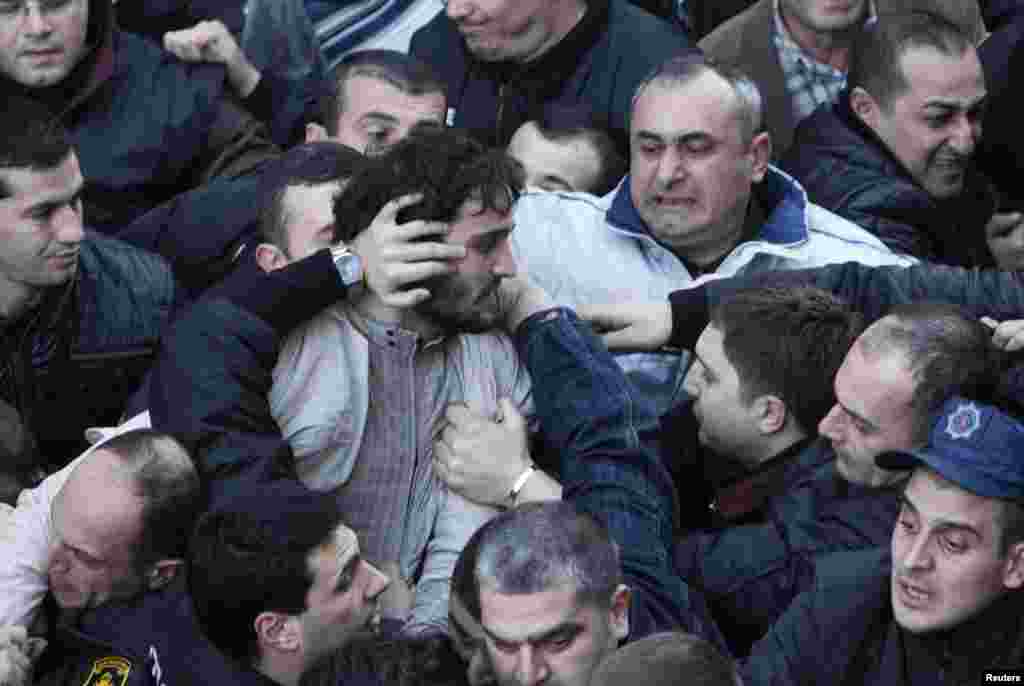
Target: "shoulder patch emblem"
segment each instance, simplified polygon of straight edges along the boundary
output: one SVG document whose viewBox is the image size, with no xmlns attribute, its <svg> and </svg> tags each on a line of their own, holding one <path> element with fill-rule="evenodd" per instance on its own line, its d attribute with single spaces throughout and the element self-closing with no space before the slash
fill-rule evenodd
<svg viewBox="0 0 1024 686">
<path fill-rule="evenodd" d="M 947 424 L 945 429 L 945 433 L 954 439 L 964 439 L 968 438 L 980 428 L 981 420 L 981 415 L 980 411 L 974 403 L 965 403 L 959 405 L 947 418 Z"/>
<path fill-rule="evenodd" d="M 133 664 L 123 657 L 104 657 L 94 661 L 91 672 L 82 686 L 125 686 Z"/>
</svg>

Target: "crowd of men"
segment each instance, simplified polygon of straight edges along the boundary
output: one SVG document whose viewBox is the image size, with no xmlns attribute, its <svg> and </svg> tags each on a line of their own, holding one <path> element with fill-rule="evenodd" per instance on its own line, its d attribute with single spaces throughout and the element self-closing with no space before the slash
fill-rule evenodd
<svg viewBox="0 0 1024 686">
<path fill-rule="evenodd" d="M 103 0 L 0 0 L 0 519 L 0 686 L 170 684 L 612 686 L 640 678 L 659 684 L 973 684 L 1024 678 L 1024 301 L 1024 234 L 1013 84 L 1024 65 L 1024 5 L 970 0 L 759 0 L 698 33 L 699 4 L 618 0 L 449 0 L 404 51 L 355 50 L 327 73 L 309 38 L 308 2 L 188 3 Z"/>
</svg>

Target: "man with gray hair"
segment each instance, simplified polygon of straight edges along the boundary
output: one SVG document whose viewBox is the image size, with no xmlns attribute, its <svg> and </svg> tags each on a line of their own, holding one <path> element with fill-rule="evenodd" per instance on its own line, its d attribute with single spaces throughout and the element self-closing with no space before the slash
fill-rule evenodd
<svg viewBox="0 0 1024 686">
<path fill-rule="evenodd" d="M 140 428 L 142 414 L 36 488 L 23 493 L 10 523 L 13 534 L 0 541 L 0 585 L 6 592 L 0 611 L 3 622 L 41 632 L 40 623 L 49 625 L 45 633 L 50 645 L 36 669 L 39 683 L 86 683 L 92 674 L 97 684 L 106 676 L 114 685 L 161 682 L 192 681 L 203 675 L 217 680 L 236 679 L 235 670 L 201 638 L 184 587 L 186 549 L 189 535 L 203 504 L 199 477 L 189 454 L 175 438 L 150 429 Z M 49 547 L 44 574 L 38 574 L 33 549 Z M 5 596 L 33 596 L 29 605 Z"/>
<path fill-rule="evenodd" d="M 892 254 L 878 239 L 851 223 L 811 203 L 798 183 L 769 164 L 772 145 L 769 134 L 762 130 L 762 102 L 756 85 L 740 72 L 694 56 L 680 56 L 664 62 L 637 87 L 630 117 L 630 175 L 611 193 L 599 199 L 585 194 L 525 193 L 516 207 L 517 230 L 512 238 L 517 260 L 527 273 L 559 303 L 575 307 L 595 303 L 631 302 L 662 298 L 706 274 L 731 275 L 742 271 L 792 269 L 854 260 L 868 264 L 909 264 L 909 260 Z M 665 404 L 681 394 L 685 357 L 623 357 L 625 370 Z"/>
</svg>

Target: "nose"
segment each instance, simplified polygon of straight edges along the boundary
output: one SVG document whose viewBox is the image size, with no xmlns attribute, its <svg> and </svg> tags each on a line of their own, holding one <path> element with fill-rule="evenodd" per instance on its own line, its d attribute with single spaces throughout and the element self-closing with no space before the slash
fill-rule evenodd
<svg viewBox="0 0 1024 686">
<path fill-rule="evenodd" d="M 511 250 L 510 241 L 506 238 L 496 250 L 495 259 L 492 269 L 492 273 L 497 277 L 502 278 L 515 276 L 517 269 L 516 262 Z"/>
<path fill-rule="evenodd" d="M 904 568 L 910 570 L 925 570 L 929 569 L 933 560 L 929 548 L 929 537 L 921 532 L 913 541 L 910 547 L 907 551 L 901 563 Z"/>
<path fill-rule="evenodd" d="M 535 686 L 542 683 L 548 677 L 548 668 L 542 656 L 531 644 L 525 642 L 520 649 L 517 667 L 517 683 L 521 686 Z"/>
<path fill-rule="evenodd" d="M 685 163 L 683 155 L 678 152 L 674 147 L 668 146 L 658 162 L 656 178 L 659 188 L 666 188 L 670 187 L 685 176 Z"/>
<path fill-rule="evenodd" d="M 980 117 L 974 117 L 969 113 L 965 113 L 958 117 L 955 131 L 950 140 L 950 144 L 960 155 L 969 156 L 972 154 L 981 135 L 981 121 Z"/>
<path fill-rule="evenodd" d="M 54 230 L 56 238 L 60 243 L 67 244 L 78 244 L 84 239 L 84 231 L 81 213 L 79 204 L 69 204 L 59 209 L 54 219 Z"/>
<path fill-rule="evenodd" d="M 49 21 L 37 1 L 26 5 L 26 9 L 27 15 L 25 25 L 25 30 L 27 34 L 36 36 L 50 33 L 52 29 Z"/>
<path fill-rule="evenodd" d="M 683 390 L 691 399 L 696 400 L 699 395 L 699 385 L 696 379 L 696 374 L 692 367 L 687 372 L 683 382 Z"/>
<path fill-rule="evenodd" d="M 839 405 L 835 404 L 824 418 L 820 421 L 818 429 L 819 434 L 836 443 L 841 442 L 842 436 L 842 411 Z"/>
</svg>

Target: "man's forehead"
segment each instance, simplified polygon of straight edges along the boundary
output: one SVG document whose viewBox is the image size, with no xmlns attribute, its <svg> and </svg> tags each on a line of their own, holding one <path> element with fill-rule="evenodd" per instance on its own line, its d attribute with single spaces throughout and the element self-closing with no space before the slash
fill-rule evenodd
<svg viewBox="0 0 1024 686">
<path fill-rule="evenodd" d="M 344 524 L 339 524 L 331 534 L 326 542 L 312 553 L 310 560 L 316 574 L 322 571 L 330 574 L 335 578 L 343 572 L 347 564 L 356 556 L 360 554 L 358 538 L 354 531 Z"/>
<path fill-rule="evenodd" d="M 0 168 L 0 182 L 9 200 L 27 204 L 44 201 L 50 198 L 60 198 L 77 193 L 84 184 L 77 157 L 72 153 L 55 166 L 48 169 L 36 169 L 28 167 L 16 167 Z"/>
<path fill-rule="evenodd" d="M 631 135 L 654 134 L 667 139 L 702 133 L 714 133 L 720 136 L 740 125 L 736 115 L 738 104 L 736 94 L 728 82 L 712 71 L 706 70 L 684 83 L 667 80 L 656 80 L 648 84 L 634 104 L 631 120 Z"/>
<path fill-rule="evenodd" d="M 492 207 L 485 209 L 479 194 L 474 194 L 461 205 L 448 235 L 448 242 L 460 243 L 478 235 L 500 231 L 511 230 L 514 226 L 512 207 L 505 211 L 501 211 Z M 511 201 L 511 190 L 508 197 Z"/>
<path fill-rule="evenodd" d="M 385 79 L 369 75 L 356 74 L 345 82 L 345 112 L 357 118 L 373 112 L 383 115 L 399 116 L 408 111 L 416 112 L 418 118 L 444 121 L 446 106 L 446 97 L 442 91 L 430 91 L 414 95 L 407 92 Z"/>
<path fill-rule="evenodd" d="M 923 101 L 952 99 L 962 105 L 969 106 L 976 100 L 986 96 L 984 73 L 975 49 L 969 48 L 960 54 L 947 54 L 929 46 L 911 46 L 900 55 L 900 67 L 908 86 L 906 94 Z M 969 102 L 958 102 L 965 99 Z"/>
<path fill-rule="evenodd" d="M 929 521 L 934 520 L 938 522 L 969 527 L 983 533 L 993 528 L 997 517 L 1000 504 L 996 499 L 977 495 L 946 478 L 930 467 L 926 466 L 917 466 L 908 481 L 903 494 L 904 501 L 909 503 L 917 513 Z"/>
<path fill-rule="evenodd" d="M 300 210 L 307 211 L 311 210 L 319 214 L 323 212 L 325 208 L 329 211 L 333 210 L 332 205 L 333 198 L 341 191 L 341 181 L 329 181 L 324 183 L 312 185 L 291 185 L 286 189 L 285 200 L 291 210 L 296 211 Z"/>
<path fill-rule="evenodd" d="M 881 420 L 889 421 L 900 418 L 890 411 L 903 407 L 908 413 L 912 409 L 910 403 L 915 389 L 913 375 L 907 366 L 905 353 L 888 344 L 870 349 L 862 339 L 858 339 L 850 349 L 836 376 L 835 388 L 837 399 L 844 407 L 875 423 Z M 889 412 L 884 417 L 876 416 L 880 400 L 884 400 Z"/>
<path fill-rule="evenodd" d="M 535 640 L 560 627 L 577 619 L 588 607 L 580 602 L 580 598 L 575 585 L 567 584 L 550 590 L 519 594 L 504 594 L 485 585 L 480 588 L 481 611 L 484 631 L 500 640 L 517 641 Z"/>
<path fill-rule="evenodd" d="M 724 353 L 723 348 L 723 335 L 720 329 L 709 323 L 701 333 L 694 347 L 694 351 L 697 357 L 706 365 L 712 363 L 721 358 Z"/>
</svg>

